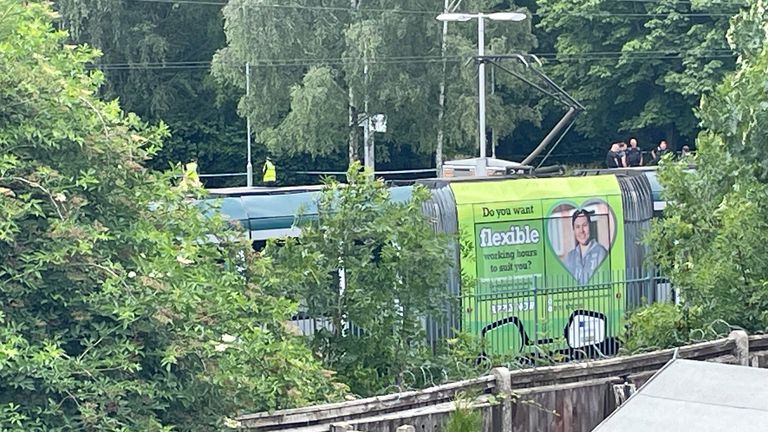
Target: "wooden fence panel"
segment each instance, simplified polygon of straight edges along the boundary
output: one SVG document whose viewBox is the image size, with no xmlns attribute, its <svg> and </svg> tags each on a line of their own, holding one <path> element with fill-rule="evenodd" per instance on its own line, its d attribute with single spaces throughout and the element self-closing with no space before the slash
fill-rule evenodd
<svg viewBox="0 0 768 432">
<path fill-rule="evenodd" d="M 590 431 L 611 412 L 615 409 L 612 386 L 623 381 L 614 378 L 589 381 L 557 386 L 549 386 L 526 389 L 517 392 L 517 400 L 513 413 L 513 431 L 549 431 L 572 432 L 586 432 Z"/>
<path fill-rule="evenodd" d="M 417 408 L 417 409 L 387 414 L 381 416 L 369 417 L 350 421 L 345 423 L 353 428 L 353 430 L 369 432 L 395 432 L 397 428 L 403 425 L 411 425 L 419 432 L 440 432 L 454 410 L 454 402 L 449 402 L 433 406 Z M 483 430 L 489 432 L 500 430 L 501 426 L 493 420 L 498 417 L 499 406 L 490 404 L 486 401 L 482 401 L 474 405 L 474 409 L 481 410 L 483 415 Z"/>
<path fill-rule="evenodd" d="M 399 426 L 412 425 L 419 432 L 439 432 L 455 408 L 455 399 L 460 393 L 481 394 L 474 402 L 472 407 L 483 411 L 483 432 L 539 431 L 546 432 L 589 432 L 612 412 L 623 398 L 623 392 L 618 399 L 613 386 L 631 382 L 638 389 L 659 369 L 674 357 L 768 367 L 768 335 L 747 336 L 744 332 L 736 331 L 727 338 L 678 348 L 609 359 L 512 371 L 502 368 L 494 369 L 493 374 L 476 379 L 442 385 L 423 390 L 407 392 L 334 404 L 328 404 L 275 412 L 246 415 L 238 418 L 242 430 L 261 431 L 330 432 L 354 430 L 368 432 L 396 432 Z M 510 393 L 517 399 L 504 396 Z"/>
<path fill-rule="evenodd" d="M 422 390 L 405 392 L 383 396 L 338 403 L 318 405 L 269 413 L 260 413 L 242 416 L 238 418 L 243 428 L 261 431 L 269 431 L 290 430 L 289 425 L 307 425 L 326 422 L 341 422 L 363 416 L 369 416 L 411 409 L 423 406 L 428 406 L 454 400 L 459 393 L 466 392 L 489 393 L 495 386 L 495 377 L 491 375 L 475 379 L 451 383 Z"/>
</svg>

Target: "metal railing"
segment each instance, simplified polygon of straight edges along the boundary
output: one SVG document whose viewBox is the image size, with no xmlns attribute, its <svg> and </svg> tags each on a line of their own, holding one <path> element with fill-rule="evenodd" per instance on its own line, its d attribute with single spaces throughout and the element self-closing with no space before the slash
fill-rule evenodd
<svg viewBox="0 0 768 432">
<path fill-rule="evenodd" d="M 505 284 L 494 285 L 492 289 L 482 289 L 478 292 L 467 292 L 447 303 L 444 314 L 423 318 L 427 342 L 436 352 L 448 338 L 455 337 L 459 330 L 479 338 L 482 350 L 477 355 L 492 358 L 494 362 L 515 359 L 525 361 L 559 362 L 587 358 L 597 358 L 615 355 L 620 347 L 620 338 L 623 334 L 628 313 L 641 306 L 656 302 L 675 302 L 675 293 L 669 282 L 655 270 L 641 269 L 629 269 L 595 274 L 587 285 L 579 285 L 568 274 L 549 277 L 534 276 Z M 292 323 L 303 335 L 311 335 L 321 328 L 332 329 L 328 320 L 302 314 L 293 318 Z M 364 331 L 350 322 L 345 333 L 351 337 L 364 337 Z"/>
</svg>

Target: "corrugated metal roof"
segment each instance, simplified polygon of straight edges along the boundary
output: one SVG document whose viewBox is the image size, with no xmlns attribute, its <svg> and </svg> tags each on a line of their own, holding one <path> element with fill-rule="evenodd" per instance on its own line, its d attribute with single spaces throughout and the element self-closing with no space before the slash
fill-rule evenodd
<svg viewBox="0 0 768 432">
<path fill-rule="evenodd" d="M 748 432 L 768 430 L 768 370 L 741 366 L 689 360 L 677 359 L 669 363 L 617 410 L 597 427 L 593 432 L 678 431 L 695 431 L 699 432 L 730 431 Z"/>
</svg>

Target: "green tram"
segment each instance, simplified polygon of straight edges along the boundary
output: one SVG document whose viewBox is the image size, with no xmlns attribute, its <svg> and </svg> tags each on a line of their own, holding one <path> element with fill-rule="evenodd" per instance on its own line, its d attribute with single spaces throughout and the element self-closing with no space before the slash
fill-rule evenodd
<svg viewBox="0 0 768 432">
<path fill-rule="evenodd" d="M 446 290 L 461 300 L 440 319 L 425 318 L 426 337 L 434 345 L 441 339 L 453 336 L 455 328 L 483 337 L 485 354 L 528 357 L 543 355 L 565 359 L 615 354 L 627 311 L 644 303 L 669 299 L 668 285 L 655 277 L 654 269 L 646 264 L 648 249 L 640 241 L 654 217 L 660 215 L 664 207 L 654 169 L 641 169 L 610 172 L 584 172 L 562 177 L 429 179 L 416 181 L 431 191 L 431 197 L 422 207 L 436 231 L 451 234 L 456 240 L 450 247 L 456 264 L 451 270 Z M 307 218 L 316 214 L 315 200 L 321 187 L 229 189 L 210 190 L 212 198 L 221 199 L 221 209 L 229 218 L 239 221 L 258 250 L 268 239 L 298 235 L 295 219 L 300 208 Z M 413 185 L 390 187 L 392 200 L 409 200 Z M 294 320 L 304 334 L 310 333 L 317 320 L 298 315 Z"/>
</svg>

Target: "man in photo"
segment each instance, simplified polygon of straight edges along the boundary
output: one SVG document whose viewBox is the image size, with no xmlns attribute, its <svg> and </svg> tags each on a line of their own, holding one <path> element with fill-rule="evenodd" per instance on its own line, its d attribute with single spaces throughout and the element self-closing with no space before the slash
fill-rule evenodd
<svg viewBox="0 0 768 432">
<path fill-rule="evenodd" d="M 577 245 L 566 256 L 565 263 L 566 267 L 575 278 L 580 285 L 585 285 L 593 275 L 599 265 L 603 262 L 607 255 L 607 250 L 600 244 L 592 238 L 590 227 L 591 221 L 591 213 L 585 209 L 577 209 L 572 216 L 572 226 Z"/>
<path fill-rule="evenodd" d="M 637 139 L 633 137 L 629 141 L 630 146 L 627 150 L 627 166 L 632 167 L 638 167 L 643 165 L 643 159 L 642 152 L 638 145 Z"/>
</svg>

